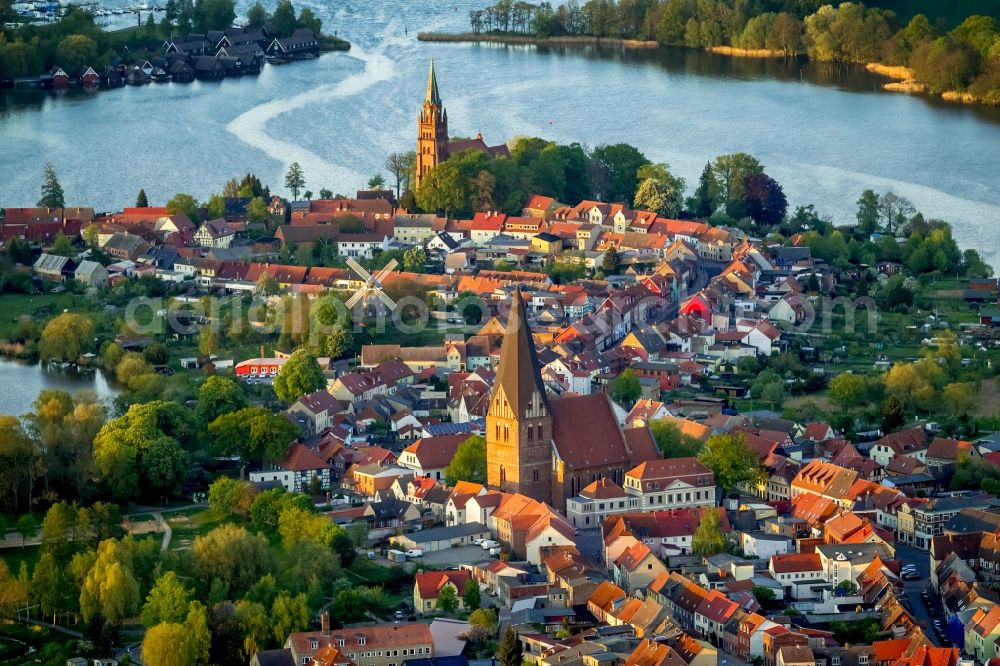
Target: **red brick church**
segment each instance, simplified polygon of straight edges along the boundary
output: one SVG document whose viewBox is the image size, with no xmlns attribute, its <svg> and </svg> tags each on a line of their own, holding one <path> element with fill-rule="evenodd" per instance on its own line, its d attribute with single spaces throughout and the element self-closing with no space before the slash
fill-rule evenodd
<svg viewBox="0 0 1000 666">
<path fill-rule="evenodd" d="M 473 139 L 449 141 L 447 113 L 442 104 L 438 88 L 433 61 L 430 66 L 424 103 L 418 119 L 418 131 L 416 173 L 416 185 L 418 190 L 424 176 L 434 167 L 445 160 L 451 155 L 467 150 L 478 150 L 494 157 L 502 156 L 511 157 L 507 145 L 487 146 L 480 133 Z"/>
<path fill-rule="evenodd" d="M 643 462 L 661 457 L 649 430 L 645 428 L 621 428 L 608 397 L 602 393 L 556 397 L 548 396 L 542 382 L 534 344 L 528 324 L 524 301 L 519 290 L 515 294 L 504 335 L 495 385 L 486 418 L 487 474 L 489 486 L 506 492 L 520 493 L 564 511 L 567 500 L 593 481 L 606 477 L 621 485 L 626 471 Z"/>
</svg>

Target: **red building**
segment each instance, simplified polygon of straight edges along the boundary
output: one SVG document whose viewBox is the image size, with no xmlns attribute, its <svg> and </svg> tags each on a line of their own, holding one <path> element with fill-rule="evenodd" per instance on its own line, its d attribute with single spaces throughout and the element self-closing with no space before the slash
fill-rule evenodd
<svg viewBox="0 0 1000 666">
<path fill-rule="evenodd" d="M 282 367 L 287 360 L 286 358 L 252 358 L 239 363 L 235 367 L 235 373 L 237 377 L 246 380 L 261 378 L 267 379 L 276 377 Z"/>
</svg>

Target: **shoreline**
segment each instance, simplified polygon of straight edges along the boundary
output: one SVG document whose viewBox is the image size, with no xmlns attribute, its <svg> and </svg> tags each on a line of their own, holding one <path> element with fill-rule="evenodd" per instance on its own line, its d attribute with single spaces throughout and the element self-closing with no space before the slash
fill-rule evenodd
<svg viewBox="0 0 1000 666">
<path fill-rule="evenodd" d="M 460 33 L 420 32 L 417 36 L 417 41 L 445 43 L 491 43 L 507 45 L 542 46 L 596 46 L 600 45 L 613 46 L 629 49 L 654 49 L 660 46 L 655 40 L 642 40 L 615 38 L 604 38 L 589 36 L 564 36 L 539 38 L 528 35 L 520 35 L 477 33 L 468 32 Z"/>
<path fill-rule="evenodd" d="M 914 70 L 910 67 L 886 65 L 881 63 L 874 62 L 865 64 L 866 70 L 874 74 L 894 80 L 882 85 L 883 90 L 890 92 L 895 92 L 936 97 L 948 102 L 989 106 L 996 106 L 967 92 L 947 91 L 940 93 L 932 92 L 927 85 L 916 80 Z"/>
<path fill-rule="evenodd" d="M 643 40 L 586 36 L 563 36 L 539 38 L 528 35 L 463 32 L 459 33 L 421 32 L 417 34 L 417 41 L 441 43 L 480 43 L 516 46 L 613 46 L 625 49 L 640 50 L 649 50 L 660 48 L 660 44 L 654 40 Z M 997 105 L 978 98 L 967 92 L 947 91 L 940 93 L 931 92 L 927 85 L 916 80 L 912 69 L 904 66 L 896 66 L 875 62 L 863 65 L 868 72 L 893 80 L 882 85 L 883 91 L 935 97 L 948 102 L 996 107 Z M 705 52 L 736 58 L 765 59 L 799 57 L 770 49 L 746 49 L 724 45 L 704 47 Z"/>
</svg>

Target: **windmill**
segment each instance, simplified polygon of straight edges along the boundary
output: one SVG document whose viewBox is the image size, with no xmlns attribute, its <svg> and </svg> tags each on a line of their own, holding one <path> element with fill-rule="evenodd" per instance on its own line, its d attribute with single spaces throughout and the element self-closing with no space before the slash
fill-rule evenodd
<svg viewBox="0 0 1000 666">
<path fill-rule="evenodd" d="M 348 258 L 346 262 L 359 276 L 365 280 L 365 285 L 347 300 L 345 304 L 347 308 L 352 309 L 358 302 L 367 301 L 377 298 L 390 312 L 396 308 L 396 303 L 382 291 L 382 282 L 398 265 L 397 259 L 392 259 L 380 270 L 374 276 L 364 268 L 353 258 Z"/>
</svg>

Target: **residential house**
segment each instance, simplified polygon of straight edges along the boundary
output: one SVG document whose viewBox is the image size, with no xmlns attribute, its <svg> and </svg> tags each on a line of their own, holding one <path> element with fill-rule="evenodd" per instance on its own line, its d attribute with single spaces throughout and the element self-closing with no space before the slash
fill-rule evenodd
<svg viewBox="0 0 1000 666">
<path fill-rule="evenodd" d="M 413 604 L 417 612 L 421 614 L 429 614 L 438 610 L 437 601 L 439 597 L 445 589 L 450 589 L 454 595 L 457 609 L 463 610 L 465 606 L 463 595 L 466 586 L 471 579 L 471 573 L 467 570 L 452 571 L 422 571 L 416 573 L 413 595 Z"/>
<path fill-rule="evenodd" d="M 640 541 L 635 543 L 623 552 L 613 563 L 614 582 L 626 591 L 638 590 L 646 587 L 659 575 L 666 572 L 666 566 L 650 549 L 647 545 Z"/>
<path fill-rule="evenodd" d="M 289 448 L 285 455 L 271 464 L 266 469 L 250 472 L 249 477 L 251 481 L 257 483 L 271 481 L 280 482 L 287 492 L 311 492 L 314 487 L 325 489 L 330 487 L 331 475 L 331 467 L 311 449 L 300 443 L 294 443 Z"/>
</svg>

